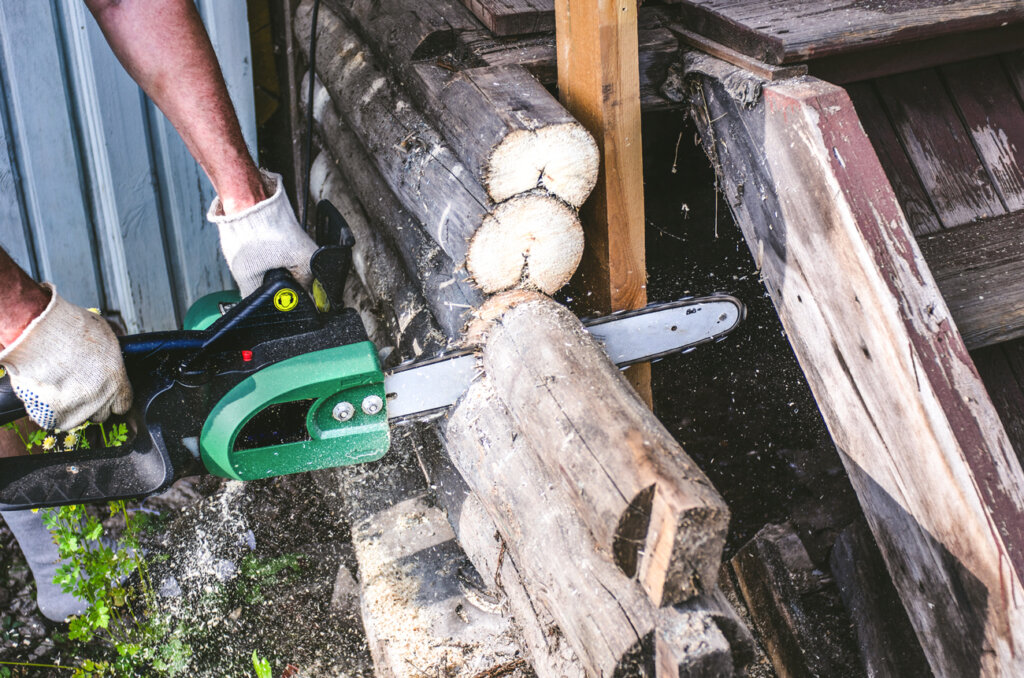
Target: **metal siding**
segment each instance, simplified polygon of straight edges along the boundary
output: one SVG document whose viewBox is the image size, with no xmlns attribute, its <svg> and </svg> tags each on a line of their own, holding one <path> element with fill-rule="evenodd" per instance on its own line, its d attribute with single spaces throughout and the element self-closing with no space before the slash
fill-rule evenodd
<svg viewBox="0 0 1024 678">
<path fill-rule="evenodd" d="M 216 228 L 205 221 L 205 211 L 213 197 L 213 188 L 167 120 L 130 80 L 105 42 L 98 26 L 79 0 L 0 0 L 0 67 L 10 128 L 0 114 L 0 241 L 16 260 L 42 279 L 55 281 L 62 293 L 74 302 L 120 313 L 129 332 L 175 328 L 189 305 L 198 297 L 234 284 L 220 254 Z M 216 0 L 199 3 L 224 71 L 250 149 L 255 148 L 255 127 L 245 0 Z"/>
</svg>

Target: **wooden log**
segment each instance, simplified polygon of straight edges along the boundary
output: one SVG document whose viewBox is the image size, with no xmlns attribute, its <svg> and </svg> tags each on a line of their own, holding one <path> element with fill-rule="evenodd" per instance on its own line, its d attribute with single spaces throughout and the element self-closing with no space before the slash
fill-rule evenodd
<svg viewBox="0 0 1024 678">
<path fill-rule="evenodd" d="M 709 594 L 700 596 L 681 605 L 659 610 L 656 643 L 657 676 L 665 678 L 689 678 L 743 675 L 743 670 L 754 656 L 752 635 L 720 591 L 716 589 Z"/>
<path fill-rule="evenodd" d="M 417 110 L 381 73 L 365 46 L 344 21 L 325 7 L 320 10 L 317 70 L 339 110 L 376 163 L 384 179 L 405 207 L 418 219 L 457 266 L 464 265 L 483 292 L 491 293 L 517 286 L 531 287 L 549 292 L 557 290 L 571 277 L 583 252 L 582 230 L 575 212 L 566 204 L 542 190 L 520 195 L 494 207 L 479 184 Z M 296 11 L 296 34 L 309 33 L 312 0 L 305 0 Z"/>
<path fill-rule="evenodd" d="M 495 203 L 540 187 L 578 208 L 594 188 L 598 172 L 598 149 L 592 137 L 526 69 L 516 64 L 478 67 L 451 66 L 437 58 L 436 50 L 408 51 L 409 33 L 398 28 L 412 22 L 418 27 L 427 22 L 418 15 L 423 12 L 440 15 L 449 34 L 455 32 L 450 26 L 466 25 L 465 10 L 448 4 L 424 9 L 414 0 L 360 0 L 347 4 L 344 14 L 360 29 L 380 61 L 407 87 L 411 96 Z M 432 32 L 423 41 L 445 42 L 438 37 L 448 33 Z"/>
<path fill-rule="evenodd" d="M 536 458 L 486 377 L 476 382 L 445 423 L 444 439 L 453 461 L 468 485 L 479 496 L 498 530 L 506 537 L 506 557 L 511 557 L 530 586 L 552 615 L 590 676 L 653 674 L 655 612 L 641 588 L 609 560 L 598 555 L 598 546 L 575 512 L 566 493 Z"/>
<path fill-rule="evenodd" d="M 768 525 L 740 550 L 731 562 L 740 588 L 777 674 L 782 677 L 859 675 L 863 673 L 848 630 L 849 623 L 836 592 L 832 596 L 826 590 L 824 574 L 815 569 L 799 538 L 789 525 Z"/>
<path fill-rule="evenodd" d="M 505 543 L 479 496 L 471 490 L 452 463 L 434 431 L 420 431 L 421 441 L 415 448 L 430 485 L 436 488 L 436 494 L 460 543 L 491 595 L 496 596 L 495 605 L 507 606 L 520 632 L 532 666 L 539 678 L 583 678 L 585 673 L 579 659 L 545 605 L 531 593 L 515 560 L 506 550 Z"/>
<path fill-rule="evenodd" d="M 348 126 L 342 121 L 325 89 L 316 83 L 314 115 L 317 132 L 322 142 L 327 148 L 343 178 L 340 184 L 358 198 L 360 209 L 368 220 L 369 239 L 383 238 L 401 260 L 399 264 L 391 254 L 383 255 L 392 271 L 404 270 L 409 279 L 419 286 L 426 303 L 445 336 L 452 340 L 460 336 L 474 309 L 483 303 L 484 296 L 469 280 L 465 270 L 457 267 L 432 239 L 428 237 L 419 223 L 401 204 L 381 177 L 374 164 Z"/>
<path fill-rule="evenodd" d="M 464 592 L 467 586 L 480 586 L 479 580 L 458 544 L 442 510 L 437 505 L 418 468 L 413 450 L 400 430 L 395 435 L 391 452 L 382 462 L 338 469 L 338 492 L 351 523 L 352 537 L 359 568 L 360 598 L 364 626 L 378 676 L 441 675 L 476 675 L 504 671 L 499 675 L 526 676 L 528 667 L 522 656 L 508 618 L 472 604 Z"/>
<path fill-rule="evenodd" d="M 388 339 L 385 345 L 399 347 L 401 356 L 408 358 L 424 353 L 433 354 L 441 352 L 449 343 L 449 338 L 434 326 L 434 321 L 419 290 L 406 274 L 392 250 L 388 247 L 380 233 L 369 221 L 360 204 L 352 194 L 348 185 L 341 177 L 328 154 L 321 152 L 314 161 L 310 174 L 310 187 L 313 206 L 320 199 L 329 199 L 349 223 L 356 241 L 353 251 L 353 269 L 371 298 L 372 308 L 376 309 L 378 317 L 385 318 L 384 334 Z"/>
<path fill-rule="evenodd" d="M 567 309 L 537 294 L 510 294 L 493 298 L 480 313 L 485 318 L 498 317 L 487 329 L 483 350 L 483 368 L 510 411 L 517 431 L 539 455 L 537 462 L 562 482 L 581 520 L 588 526 L 600 546 L 628 576 L 636 576 L 656 606 L 675 604 L 714 588 L 729 518 L 728 509 L 710 482 L 632 390 L 603 351 Z"/>
<path fill-rule="evenodd" d="M 738 103 L 725 85 L 745 77 L 740 71 L 707 57 L 690 56 L 687 61 L 693 81 L 691 107 L 705 149 L 720 172 L 720 180 L 834 440 L 932 670 L 938 675 L 1015 675 L 1024 671 L 1024 655 L 1014 649 L 1024 646 L 1024 534 L 1024 476 L 1002 426 L 848 97 L 840 88 L 811 78 L 779 83 L 752 82 L 763 94 L 753 102 Z"/>
<path fill-rule="evenodd" d="M 904 676 L 928 676 L 932 675 L 895 590 L 888 578 L 884 563 L 866 525 L 859 521 L 848 526 L 837 538 L 830 559 L 830 569 L 851 619 L 861 660 L 869 676 L 880 678 L 900 678 Z"/>
</svg>

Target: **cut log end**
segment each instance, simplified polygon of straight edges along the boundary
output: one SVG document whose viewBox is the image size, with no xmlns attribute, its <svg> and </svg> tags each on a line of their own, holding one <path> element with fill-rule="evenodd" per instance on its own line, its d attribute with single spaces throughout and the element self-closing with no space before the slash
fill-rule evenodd
<svg viewBox="0 0 1024 678">
<path fill-rule="evenodd" d="M 467 269 L 483 292 L 490 294 L 517 287 L 539 290 L 551 295 L 569 281 L 581 260 L 584 243 L 583 231 L 577 214 L 568 205 L 549 195 L 539 192 L 518 196 L 501 204 L 485 220 L 471 241 L 466 260 Z"/>
<path fill-rule="evenodd" d="M 493 151 L 487 168 L 486 187 L 493 201 L 500 202 L 537 188 L 542 188 L 577 208 L 584 202 L 596 185 L 599 163 L 599 151 L 593 138 L 579 123 L 573 122 L 546 126 L 535 130 L 519 130 L 506 136 Z"/>
</svg>

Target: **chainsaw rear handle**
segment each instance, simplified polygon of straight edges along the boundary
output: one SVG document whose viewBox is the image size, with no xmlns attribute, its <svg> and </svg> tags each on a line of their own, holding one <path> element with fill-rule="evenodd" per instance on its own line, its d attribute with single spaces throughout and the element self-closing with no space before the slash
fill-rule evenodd
<svg viewBox="0 0 1024 678">
<path fill-rule="evenodd" d="M 26 411 L 22 402 L 15 393 L 9 378 L 6 373 L 0 381 L 0 425 L 9 423 L 26 416 Z"/>
</svg>

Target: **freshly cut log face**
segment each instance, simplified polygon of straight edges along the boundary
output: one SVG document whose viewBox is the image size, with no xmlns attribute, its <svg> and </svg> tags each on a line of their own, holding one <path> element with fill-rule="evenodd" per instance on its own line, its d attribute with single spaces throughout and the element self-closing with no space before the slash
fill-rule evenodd
<svg viewBox="0 0 1024 678">
<path fill-rule="evenodd" d="M 518 65 L 491 66 L 467 69 L 454 74 L 432 63 L 414 64 L 410 87 L 461 159 L 475 171 L 495 203 L 541 187 L 575 207 L 582 205 L 597 183 L 599 154 L 595 140 L 526 69 Z"/>
<path fill-rule="evenodd" d="M 320 13 L 317 70 L 336 107 L 375 162 L 382 177 L 406 209 L 415 216 L 457 267 L 463 265 L 485 292 L 501 291 L 503 283 L 554 292 L 572 277 L 580 257 L 570 255 L 581 250 L 582 228 L 572 208 L 552 197 L 539 201 L 533 194 L 516 196 L 496 207 L 469 168 L 462 164 L 442 137 L 377 67 L 371 54 L 352 29 L 339 17 L 323 7 Z M 487 238 L 488 247 L 501 252 L 516 250 L 517 257 L 483 258 L 486 269 L 478 268 L 479 256 L 470 261 L 466 258 L 474 237 L 491 218 L 499 226 Z M 308 35 L 311 25 L 311 2 L 304 0 L 296 12 L 295 29 L 298 35 Z M 542 215 L 536 207 L 541 204 L 552 207 Z M 546 224 L 543 232 L 535 225 Z M 527 240 L 530 248 L 521 249 Z"/>
<path fill-rule="evenodd" d="M 562 202 L 543 192 L 535 192 L 501 203 L 484 221 L 472 240 L 467 257 L 467 269 L 473 272 L 474 279 L 483 291 L 490 294 L 516 287 L 534 287 L 550 295 L 564 285 L 564 270 L 575 270 L 581 260 L 584 244 L 584 237 L 575 212 Z"/>
<path fill-rule="evenodd" d="M 554 477 L 561 478 L 573 505 L 602 548 L 627 576 L 636 576 L 656 606 L 680 603 L 715 587 L 729 516 L 728 509 L 708 479 L 652 414 L 575 316 L 555 302 L 536 294 L 512 293 L 492 298 L 480 311 L 481 318 L 496 318 L 484 329 L 483 362 L 485 372 L 509 409 L 519 431 Z M 479 328 L 470 328 L 470 334 L 478 336 Z"/>
</svg>

